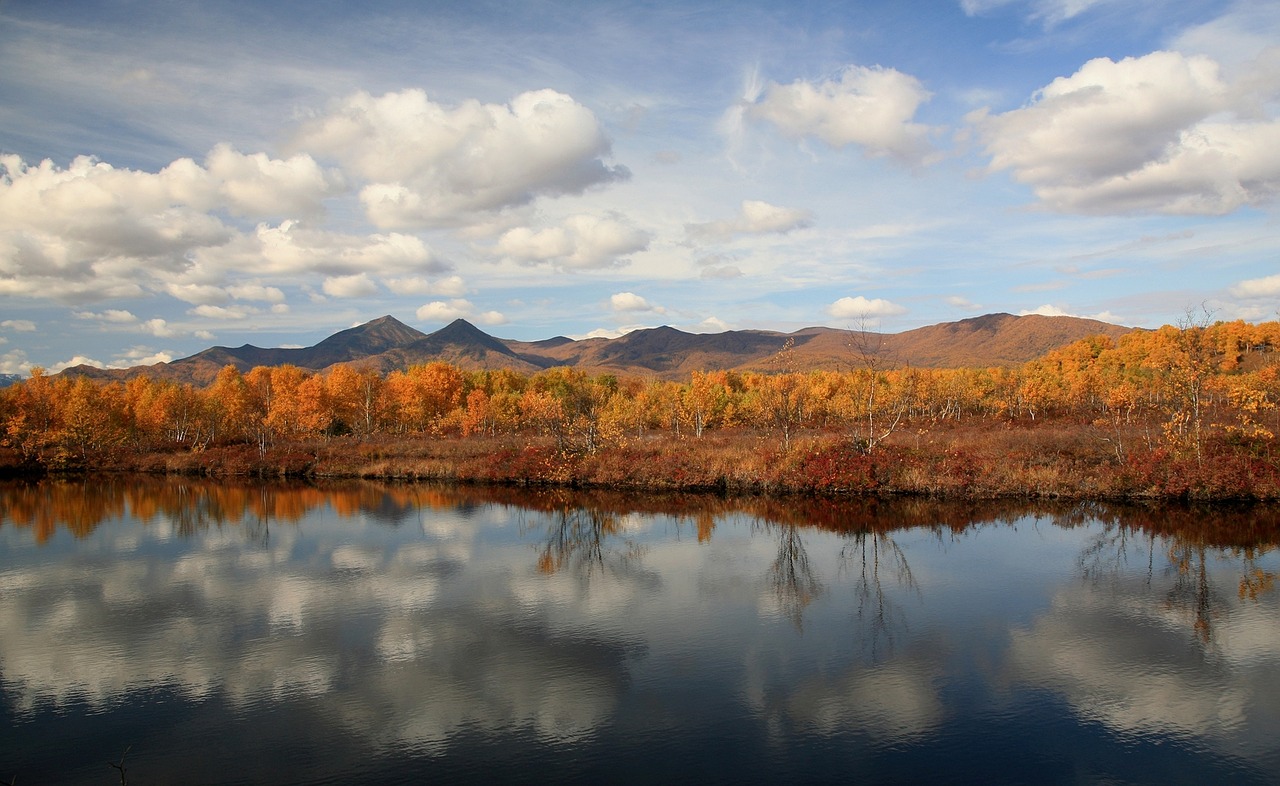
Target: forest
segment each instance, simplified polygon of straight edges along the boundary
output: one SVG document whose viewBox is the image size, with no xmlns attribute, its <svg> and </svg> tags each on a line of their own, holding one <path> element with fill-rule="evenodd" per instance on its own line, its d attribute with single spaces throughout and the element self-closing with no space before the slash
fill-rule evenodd
<svg viewBox="0 0 1280 786">
<path fill-rule="evenodd" d="M 1280 323 L 1188 321 L 1173 326 L 1075 342 L 1018 367 L 938 369 L 902 367 L 863 334 L 851 334 L 846 368 L 802 371 L 789 344 L 779 347 L 772 372 L 700 371 L 682 382 L 594 373 L 559 366 L 528 375 L 508 370 L 466 370 L 440 360 L 384 374 L 347 364 L 316 373 L 292 366 L 225 368 L 204 388 L 145 376 L 110 383 L 34 370 L 30 378 L 0 391 L 0 466 L 10 472 L 125 470 L 231 475 L 350 476 L 657 489 L 713 489 L 750 492 L 1112 498 L 1280 499 L 1280 463 L 1274 436 L 1280 429 Z"/>
</svg>

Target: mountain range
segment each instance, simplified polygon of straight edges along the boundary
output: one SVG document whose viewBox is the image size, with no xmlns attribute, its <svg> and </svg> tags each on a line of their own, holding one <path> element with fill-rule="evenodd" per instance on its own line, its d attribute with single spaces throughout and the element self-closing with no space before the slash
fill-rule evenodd
<svg viewBox="0 0 1280 786">
<path fill-rule="evenodd" d="M 867 365 L 942 368 L 1016 366 L 1079 339 L 1101 334 L 1116 337 L 1133 329 L 1103 322 L 1066 316 L 1016 315 L 997 313 L 891 334 L 813 326 L 790 333 L 759 330 L 738 330 L 698 335 L 667 327 L 636 330 L 616 338 L 571 339 L 563 336 L 532 342 L 494 338 L 461 318 L 430 334 L 418 330 L 388 315 L 335 333 L 314 346 L 301 348 L 215 347 L 171 362 L 125 369 L 70 368 L 62 373 L 101 379 L 125 379 L 142 374 L 206 385 L 227 364 L 246 371 L 253 367 L 289 364 L 319 372 L 342 362 L 384 373 L 440 359 L 467 370 L 508 368 L 525 374 L 556 366 L 570 366 L 590 372 L 684 380 L 695 370 L 770 370 L 851 369 Z M 779 354 L 789 345 L 785 363 Z"/>
</svg>

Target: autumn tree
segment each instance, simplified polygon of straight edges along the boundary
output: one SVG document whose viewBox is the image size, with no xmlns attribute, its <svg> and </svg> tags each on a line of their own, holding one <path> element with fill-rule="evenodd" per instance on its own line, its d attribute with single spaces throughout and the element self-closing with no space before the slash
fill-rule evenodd
<svg viewBox="0 0 1280 786">
<path fill-rule="evenodd" d="M 359 436 L 367 436 L 373 434 L 379 426 L 383 415 L 383 377 L 374 370 L 367 369 L 359 370 L 346 363 L 332 367 L 324 380 L 326 399 L 331 409 L 331 428 L 338 433 L 349 432 Z"/>
<path fill-rule="evenodd" d="M 794 338 L 788 337 L 783 347 L 773 359 L 777 372 L 757 377 L 754 392 L 757 417 L 761 425 L 781 433 L 784 451 L 790 449 L 792 438 L 803 422 L 807 395 L 806 377 L 798 372 L 794 349 Z"/>
<path fill-rule="evenodd" d="M 446 418 L 461 406 L 463 398 L 464 378 L 460 370 L 451 364 L 440 361 L 434 361 L 426 364 L 413 366 L 402 372 L 393 372 L 386 380 L 386 389 L 390 405 L 393 409 L 395 421 L 401 431 L 439 434 L 445 429 Z"/>
<path fill-rule="evenodd" d="M 267 412 L 264 423 L 274 441 L 295 442 L 315 436 L 329 425 L 331 418 L 325 397 L 324 381 L 318 376 L 290 364 L 270 368 L 267 385 L 269 391 Z"/>
<path fill-rule="evenodd" d="M 242 374 L 234 365 L 226 365 L 218 374 L 206 392 L 210 428 L 217 437 L 257 444 L 260 452 L 265 452 L 268 436 L 268 432 L 265 424 L 270 398 L 270 369 L 265 367 L 253 368 L 248 375 Z"/>
<path fill-rule="evenodd" d="M 729 380 L 727 371 L 695 371 L 682 395 L 683 404 L 691 419 L 695 436 L 700 438 L 707 428 L 713 428 L 721 424 L 730 405 Z"/>
<path fill-rule="evenodd" d="M 1217 368 L 1221 353 L 1209 332 L 1210 311 L 1205 310 L 1201 316 L 1189 309 L 1184 318 L 1179 320 L 1177 326 L 1166 326 L 1156 333 L 1159 341 L 1154 352 L 1147 358 L 1147 363 L 1157 369 L 1166 387 L 1168 419 L 1165 424 L 1165 438 L 1176 447 L 1190 449 L 1198 462 L 1203 460 L 1204 415 L 1209 384 Z"/>
<path fill-rule="evenodd" d="M 87 463 L 90 455 L 120 447 L 125 441 L 123 388 L 119 383 L 100 385 L 85 377 L 78 377 L 73 380 L 61 380 L 57 387 L 57 401 L 60 409 L 59 426 L 53 430 L 52 441 L 57 447 L 56 458 L 59 463 L 66 461 Z"/>
<path fill-rule="evenodd" d="M 889 381 L 886 376 L 886 369 L 894 364 L 886 346 L 884 334 L 868 330 L 865 320 L 861 320 L 858 329 L 850 332 L 847 344 L 865 385 L 865 436 L 860 439 L 866 452 L 870 453 L 896 430 L 901 423 L 905 412 L 904 399 L 899 398 L 896 407 L 888 401 Z"/>
<path fill-rule="evenodd" d="M 4 436 L 6 444 L 18 450 L 25 460 L 40 460 L 59 424 L 60 410 L 52 381 L 41 367 L 34 367 L 28 380 L 11 387 L 6 397 L 10 403 L 10 411 L 4 424 Z"/>
<path fill-rule="evenodd" d="M 550 426 L 561 448 L 568 448 L 593 453 L 601 446 L 600 417 L 606 404 L 617 390 L 617 379 L 609 374 L 591 378 L 583 371 L 566 367 L 556 367 L 539 373 L 531 379 L 526 395 L 531 391 L 548 396 L 557 403 L 554 407 L 547 406 L 545 400 L 531 399 L 540 408 L 539 417 Z"/>
</svg>

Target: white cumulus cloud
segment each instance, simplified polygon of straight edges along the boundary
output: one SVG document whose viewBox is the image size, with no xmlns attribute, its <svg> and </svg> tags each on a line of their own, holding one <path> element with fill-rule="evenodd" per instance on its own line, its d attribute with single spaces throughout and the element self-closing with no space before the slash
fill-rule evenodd
<svg viewBox="0 0 1280 786">
<path fill-rule="evenodd" d="M 478 312 L 474 304 L 467 300 L 458 298 L 447 301 L 435 301 L 425 304 L 417 309 L 416 314 L 417 319 L 422 322 L 449 322 L 461 318 L 487 325 L 499 325 L 507 323 L 507 318 L 499 312 L 495 311 Z"/>
<path fill-rule="evenodd" d="M 1026 107 L 995 115 L 980 111 L 970 116 L 990 156 L 991 171 L 1009 170 L 1015 179 L 1030 186 L 1044 205 L 1057 211 L 1086 213 L 1151 212 L 1178 214 L 1225 214 L 1242 206 L 1270 201 L 1280 189 L 1280 123 L 1267 99 L 1280 89 L 1280 73 L 1250 72 L 1232 84 L 1225 81 L 1216 60 L 1162 50 L 1137 58 L 1091 60 L 1069 77 L 1060 77 L 1036 93 Z"/>
<path fill-rule="evenodd" d="M 152 318 L 142 323 L 143 330 L 152 335 L 161 338 L 169 338 L 181 335 L 181 332 L 171 327 L 165 319 L 161 318 Z"/>
<path fill-rule="evenodd" d="M 89 366 L 94 368 L 103 369 L 108 368 L 107 364 L 101 361 L 81 355 L 77 355 L 69 360 L 51 365 L 47 370 L 52 373 L 58 373 L 64 370 L 78 366 Z"/>
<path fill-rule="evenodd" d="M 311 273 L 332 276 L 363 274 L 384 275 L 400 272 L 439 272 L 443 269 L 428 246 L 417 236 L 394 232 L 368 235 L 351 234 L 313 228 L 299 221 L 287 220 L 277 225 L 259 224 L 253 232 L 240 235 L 222 247 L 201 249 L 193 255 L 200 267 L 208 271 L 230 273 L 245 271 L 260 276 L 294 276 Z"/>
<path fill-rule="evenodd" d="M 285 297 L 283 291 L 273 286 L 266 286 L 256 283 L 244 283 L 227 286 L 226 292 L 234 298 L 241 300 L 261 301 L 274 304 L 284 303 Z"/>
<path fill-rule="evenodd" d="M 902 306 L 881 298 L 869 299 L 863 296 L 850 297 L 846 296 L 839 299 L 827 307 L 827 312 L 830 316 L 840 319 L 874 318 L 898 315 L 906 313 L 907 309 Z"/>
<path fill-rule="evenodd" d="M 647 249 L 651 235 L 647 231 L 637 229 L 616 218 L 578 214 L 566 218 L 561 225 L 535 231 L 527 227 L 517 227 L 504 232 L 490 251 L 494 255 L 526 264 L 549 263 L 565 269 L 596 269 L 621 265 L 623 256 Z"/>
<path fill-rule="evenodd" d="M 375 294 L 378 290 L 377 285 L 364 273 L 327 278 L 323 283 L 322 288 L 325 294 L 334 297 L 346 298 L 357 297 L 365 297 Z"/>
<path fill-rule="evenodd" d="M 1232 287 L 1230 291 L 1234 296 L 1244 298 L 1260 298 L 1280 296 L 1280 274 L 1242 281 Z"/>
<path fill-rule="evenodd" d="M 1078 315 L 1070 313 L 1055 305 L 1051 304 L 1044 304 L 1032 310 L 1020 310 L 1018 316 L 1024 316 L 1035 315 L 1055 317 L 1060 316 L 1076 317 Z"/>
<path fill-rule="evenodd" d="M 660 314 L 666 314 L 666 308 L 652 304 L 645 298 L 632 292 L 621 292 L 611 295 L 610 302 L 611 308 L 616 312 L 648 312 Z"/>
<path fill-rule="evenodd" d="M 929 139 L 930 127 L 913 121 L 917 109 L 932 96 L 916 78 L 891 68 L 852 65 L 845 68 L 836 79 L 814 82 L 799 80 L 787 85 L 770 83 L 758 100 L 748 106 L 747 115 L 771 123 L 787 136 L 795 138 L 816 137 L 834 149 L 855 144 L 871 157 L 890 157 L 911 164 L 923 163 L 931 159 L 935 149 Z"/>
<path fill-rule="evenodd" d="M 429 295 L 453 297 L 459 297 L 467 293 L 467 287 L 464 280 L 458 274 L 433 280 L 418 276 L 388 279 L 384 282 L 388 289 L 397 295 Z"/>
<path fill-rule="evenodd" d="M 629 177 L 627 169 L 605 164 L 611 146 L 594 114 L 569 96 L 550 89 L 521 93 L 504 105 L 467 101 L 453 107 L 435 103 L 421 89 L 409 89 L 376 97 L 362 91 L 349 96 L 301 128 L 294 140 L 296 148 L 332 156 L 349 172 L 368 182 L 359 193 L 369 219 L 380 228 L 396 229 L 465 224 L 479 214 L 533 201 L 538 196 L 582 193 L 588 187 Z"/>
<path fill-rule="evenodd" d="M 285 160 L 273 159 L 263 153 L 244 154 L 223 143 L 215 147 L 206 157 L 205 168 L 222 202 L 234 213 L 251 216 L 293 216 L 319 213 L 323 198 L 342 192 L 342 179 L 338 173 L 323 169 L 307 154 L 297 154 Z"/>
<path fill-rule="evenodd" d="M 129 324 L 137 322 L 138 318 L 128 310 L 108 309 L 100 313 L 92 312 L 74 312 L 74 316 L 79 319 L 90 320 L 120 324 Z"/>
<path fill-rule="evenodd" d="M 158 363 L 167 363 L 173 360 L 173 354 L 163 351 L 156 351 L 148 347 L 135 346 L 116 356 L 114 366 L 119 367 L 149 366 Z"/>
<path fill-rule="evenodd" d="M 199 250 L 222 247 L 240 234 L 218 217 L 219 211 L 239 216 L 257 217 L 319 213 L 322 200 L 341 191 L 340 178 L 302 153 L 284 161 L 261 154 L 243 154 L 223 144 L 212 149 L 203 167 L 188 157 L 176 160 L 156 172 L 119 168 L 87 156 L 76 157 L 65 169 L 46 159 L 30 166 L 16 155 L 0 156 L 0 294 L 24 295 L 77 304 L 142 294 L 155 278 L 182 274 L 190 267 L 190 256 Z"/>
<path fill-rule="evenodd" d="M 733 219 L 696 224 L 686 224 L 686 231 L 691 237 L 709 239 L 728 239 L 736 235 L 752 235 L 772 233 L 786 233 L 793 230 L 810 226 L 812 222 L 812 216 L 808 211 L 777 206 L 760 200 L 744 200 L 741 204 L 739 212 Z"/>
<path fill-rule="evenodd" d="M 241 320 L 260 313 L 259 309 L 253 307 L 240 305 L 222 306 L 205 304 L 197 306 L 189 311 L 193 314 L 206 318 L 230 321 Z"/>
<path fill-rule="evenodd" d="M 194 305 L 220 305 L 229 302 L 231 298 L 224 288 L 208 284 L 187 284 L 171 283 L 165 286 L 165 291 L 175 298 Z"/>
</svg>

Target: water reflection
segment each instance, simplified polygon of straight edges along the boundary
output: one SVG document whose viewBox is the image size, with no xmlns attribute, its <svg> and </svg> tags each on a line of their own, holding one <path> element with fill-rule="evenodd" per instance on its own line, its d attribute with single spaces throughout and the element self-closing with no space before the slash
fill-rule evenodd
<svg viewBox="0 0 1280 786">
<path fill-rule="evenodd" d="M 532 512 L 522 516 L 521 530 L 526 533 L 537 532 L 541 542 L 537 547 L 537 567 L 540 573 L 554 574 L 568 568 L 584 578 L 590 578 L 593 573 L 605 571 L 606 565 L 624 571 L 636 564 L 643 554 L 644 547 L 628 536 L 626 525 L 629 517 L 597 508 L 578 507 L 567 497 L 560 506 L 551 510 Z"/>
<path fill-rule="evenodd" d="M 771 500 L 361 483 L 315 486 L 109 478 L 0 485 L 0 712 L 13 737 L 0 743 L 0 762 L 34 762 L 15 768 L 22 782 L 73 781 L 56 741 L 71 728 L 93 728 L 104 750 L 83 752 L 95 766 L 132 744 L 131 771 L 171 780 L 221 754 L 178 744 L 179 734 L 235 735 L 240 764 L 289 727 L 343 746 L 286 743 L 312 757 L 290 781 L 346 777 L 424 757 L 460 777 L 538 755 L 547 775 L 583 775 L 605 758 L 634 755 L 635 777 L 659 765 L 646 750 L 667 750 L 669 762 L 703 761 L 719 745 L 734 752 L 717 764 L 723 777 L 812 776 L 795 768 L 874 762 L 887 779 L 912 780 L 929 757 L 961 779 L 982 780 L 981 762 L 1025 758 L 1029 774 L 1053 774 L 1036 753 L 1074 740 L 1085 780 L 1265 779 L 1280 763 L 1280 613 L 1275 595 L 1277 512 L 1266 508 L 1217 511 L 992 502 Z M 186 726 L 138 720 L 154 713 L 157 691 L 172 698 Z M 971 770 L 953 756 L 971 750 Z"/>
<path fill-rule="evenodd" d="M 908 590 L 907 594 L 919 599 L 921 590 L 912 573 L 905 551 L 889 533 L 862 532 L 847 534 L 840 555 L 841 569 L 849 575 L 856 575 L 853 580 L 857 602 L 856 617 L 859 623 L 860 639 L 875 659 L 894 650 L 898 630 L 906 631 L 908 625 L 906 608 L 887 591 L 886 578 L 898 587 Z"/>
</svg>

